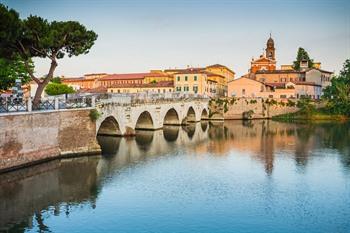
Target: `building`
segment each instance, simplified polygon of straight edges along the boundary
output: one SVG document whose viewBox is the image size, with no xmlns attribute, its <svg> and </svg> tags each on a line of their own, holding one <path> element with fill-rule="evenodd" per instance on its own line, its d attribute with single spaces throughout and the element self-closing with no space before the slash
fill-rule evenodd
<svg viewBox="0 0 350 233">
<path fill-rule="evenodd" d="M 319 99 L 321 95 L 322 91 L 322 87 L 312 82 L 299 82 L 295 81 L 291 82 L 278 82 L 268 83 L 262 82 L 252 79 L 245 77 L 241 77 L 241 78 L 233 80 L 228 83 L 228 90 L 231 97 L 236 97 L 240 98 L 244 97 L 253 98 L 264 98 L 287 99 L 291 98 L 296 99 L 304 97 L 309 97 L 313 99 Z"/>
<path fill-rule="evenodd" d="M 103 73 L 96 73 L 94 74 L 86 74 L 82 77 L 68 77 L 62 76 L 61 79 L 62 83 L 67 85 L 73 87 L 74 90 L 87 89 L 92 89 L 96 88 L 100 86 L 99 79 L 100 79 L 108 75 L 109 74 Z"/>
<path fill-rule="evenodd" d="M 234 79 L 235 72 L 225 66 L 217 64 L 201 68 L 172 69 L 160 70 L 152 70 L 146 73 L 109 74 L 104 73 L 92 74 L 87 74 L 82 77 L 74 78 L 69 78 L 63 77 L 62 82 L 72 87 L 76 90 L 82 92 L 91 92 L 96 91 L 100 92 L 104 90 L 108 92 L 119 93 L 155 92 L 160 93 L 177 91 L 180 92 L 194 93 L 204 95 L 211 97 L 220 97 L 227 96 L 227 82 Z"/>
<path fill-rule="evenodd" d="M 256 73 L 256 72 L 261 70 L 265 71 L 272 71 L 276 70 L 276 62 L 274 41 L 271 36 L 271 33 L 270 36 L 266 44 L 266 46 L 265 53 L 263 54 L 257 59 L 252 58 L 251 65 L 251 67 L 249 71 L 251 73 Z"/>
<path fill-rule="evenodd" d="M 208 76 L 207 75 L 203 70 L 197 69 L 193 69 L 189 68 L 178 72 L 174 74 L 174 83 L 175 91 L 178 92 L 182 92 L 196 94 L 205 95 L 209 96 L 208 80 Z"/>
<path fill-rule="evenodd" d="M 195 73 L 199 76 L 203 76 L 203 80 L 205 80 L 208 90 L 198 91 L 198 93 L 206 95 L 212 97 L 222 97 L 227 96 L 227 84 L 229 80 L 233 80 L 235 76 L 235 72 L 223 65 L 218 64 L 214 64 L 203 68 L 204 67 L 196 68 L 198 67 L 193 68 L 179 69 L 167 69 L 163 71 L 168 74 L 175 76 L 174 77 L 175 90 L 183 90 L 187 90 L 187 86 L 197 85 L 199 84 L 193 84 L 191 80 L 186 81 L 183 78 L 179 83 L 177 80 L 177 76 L 185 77 Z M 176 89 L 176 83 L 178 83 L 178 88 Z"/>
<path fill-rule="evenodd" d="M 103 77 L 98 80 L 98 86 L 101 86 L 109 88 L 110 87 L 118 85 L 135 84 L 137 84 L 142 85 L 144 82 L 144 76 L 150 73 L 129 73 L 127 74 L 111 74 Z"/>
<path fill-rule="evenodd" d="M 110 93 L 167 93 L 174 92 L 174 82 L 172 81 L 158 81 L 160 82 L 155 82 L 145 83 L 141 84 L 137 83 L 116 84 L 111 86 L 107 88 L 107 92 Z"/>
<path fill-rule="evenodd" d="M 326 71 L 321 69 L 321 62 L 315 62 L 312 68 L 308 68 L 308 61 L 300 61 L 300 70 L 294 70 L 292 65 L 281 65 L 281 69 L 276 69 L 276 50 L 274 45 L 274 41 L 270 34 L 270 37 L 267 42 L 265 52 L 256 60 L 253 59 L 251 63 L 251 67 L 248 74 L 242 76 L 242 77 L 254 80 L 260 83 L 249 82 L 245 79 L 243 79 L 238 82 L 229 82 L 228 87 L 228 95 L 231 96 L 250 96 L 276 98 L 296 98 L 309 97 L 313 99 L 320 99 L 322 95 L 322 90 L 331 84 L 332 72 Z M 271 93 L 265 93 L 262 91 L 258 91 L 259 87 L 263 83 L 272 88 Z M 242 95 L 244 91 L 246 94 Z"/>
<path fill-rule="evenodd" d="M 262 82 L 252 79 L 246 77 L 242 77 L 234 80 L 231 80 L 228 84 L 228 92 L 230 97 L 239 97 L 237 98 L 246 97 L 268 97 L 273 91 L 273 86 L 271 86 Z"/>
</svg>

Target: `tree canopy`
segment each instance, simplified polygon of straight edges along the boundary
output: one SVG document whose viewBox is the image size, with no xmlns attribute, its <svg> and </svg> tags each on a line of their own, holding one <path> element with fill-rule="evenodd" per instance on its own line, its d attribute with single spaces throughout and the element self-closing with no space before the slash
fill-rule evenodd
<svg viewBox="0 0 350 233">
<path fill-rule="evenodd" d="M 4 91 L 14 86 L 16 79 L 21 78 L 22 82 L 22 84 L 24 84 L 30 81 L 30 77 L 28 72 L 27 71 L 23 61 L 18 56 L 16 59 L 10 60 L 2 58 L 0 58 L 0 91 Z M 30 60 L 28 63 L 29 68 L 32 70 L 33 66 L 32 62 Z"/>
<path fill-rule="evenodd" d="M 25 67 L 31 78 L 39 85 L 34 99 L 34 103 L 40 101 L 41 94 L 47 85 L 53 77 L 54 72 L 58 64 L 56 60 L 61 59 L 67 55 L 68 57 L 77 56 L 83 54 L 87 54 L 97 38 L 97 34 L 91 30 L 87 30 L 85 26 L 75 21 L 54 21 L 50 22 L 38 16 L 31 15 L 25 19 L 21 19 L 16 11 L 0 4 L 0 57 L 7 59 L 12 60 L 19 56 L 24 62 Z M 40 79 L 35 76 L 29 65 L 30 59 L 35 57 L 44 58 L 51 60 L 51 64 L 44 79 Z"/>
<path fill-rule="evenodd" d="M 299 47 L 297 54 L 296 60 L 293 63 L 293 69 L 298 70 L 300 70 L 300 62 L 302 61 L 306 61 L 308 62 L 308 66 L 309 68 L 313 67 L 314 63 L 313 64 L 313 59 L 310 58 L 307 52 L 304 48 Z"/>
<path fill-rule="evenodd" d="M 58 95 L 74 93 L 75 92 L 72 87 L 69 86 L 65 84 L 56 83 L 52 82 L 51 82 L 46 86 L 45 91 L 48 95 Z"/>
<path fill-rule="evenodd" d="M 350 59 L 347 59 L 344 64 L 343 67 L 338 76 L 332 78 L 331 82 L 331 86 L 325 88 L 323 97 L 327 100 L 327 107 L 332 113 L 345 115 L 350 116 Z"/>
</svg>

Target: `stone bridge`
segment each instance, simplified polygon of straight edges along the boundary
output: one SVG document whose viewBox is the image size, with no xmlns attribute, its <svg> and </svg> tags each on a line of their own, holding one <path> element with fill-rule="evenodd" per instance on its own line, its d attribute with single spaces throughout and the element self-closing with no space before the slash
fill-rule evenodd
<svg viewBox="0 0 350 233">
<path fill-rule="evenodd" d="M 96 108 L 100 115 L 96 123 L 96 133 L 100 135 L 119 135 L 121 136 L 134 135 L 136 130 L 154 130 L 163 128 L 164 125 L 185 125 L 191 122 L 197 122 L 203 119 L 208 119 L 208 99 L 204 98 L 167 98 L 145 99 L 133 99 L 127 96 L 123 97 L 117 96 L 119 97 L 98 100 L 96 104 Z"/>
</svg>

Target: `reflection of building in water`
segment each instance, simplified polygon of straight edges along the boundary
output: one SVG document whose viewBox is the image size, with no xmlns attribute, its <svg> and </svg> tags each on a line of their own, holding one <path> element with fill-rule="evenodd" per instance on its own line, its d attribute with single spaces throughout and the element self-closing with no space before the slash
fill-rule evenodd
<svg viewBox="0 0 350 233">
<path fill-rule="evenodd" d="M 211 124 L 209 131 L 209 138 L 213 140 L 208 142 L 207 150 L 217 155 L 222 155 L 227 154 L 232 149 L 236 150 L 247 151 L 256 159 L 264 163 L 266 173 L 271 174 L 273 169 L 274 157 L 275 150 L 285 150 L 295 154 L 295 159 L 299 165 L 306 163 L 309 149 L 314 147 L 316 142 L 314 137 L 310 139 L 311 128 L 306 125 L 305 126 L 293 124 L 280 123 L 266 120 L 255 120 L 253 121 L 228 121 L 220 123 Z M 301 132 L 306 138 L 300 137 Z M 220 140 L 220 144 L 216 142 Z"/>
<path fill-rule="evenodd" d="M 61 215 L 60 210 L 61 203 L 65 203 L 65 214 L 69 215 L 70 208 L 75 205 L 84 201 L 90 204 L 91 207 L 94 208 L 98 190 L 96 182 L 97 178 L 96 168 L 98 161 L 96 157 L 87 157 L 83 158 L 64 160 L 62 162 L 54 161 L 49 163 L 38 165 L 43 172 L 34 176 L 29 176 L 34 170 L 39 168 L 37 166 L 6 174 L 1 176 L 1 179 L 6 179 L 6 176 L 14 176 L 18 175 L 25 176 L 26 178 L 17 181 L 2 183 L 0 190 L 0 214 L 1 218 L 0 225 L 0 230 L 6 228 L 12 229 L 12 227 L 19 227 L 15 225 L 13 226 L 7 224 L 21 221 L 22 223 L 20 227 L 24 228 L 31 226 L 33 218 L 37 223 L 39 227 L 45 228 L 45 223 L 40 214 L 42 210 L 51 211 L 47 208 L 52 206 L 55 215 Z M 15 230 L 22 231 L 20 228 Z M 45 171 L 45 166 L 48 169 Z"/>
</svg>

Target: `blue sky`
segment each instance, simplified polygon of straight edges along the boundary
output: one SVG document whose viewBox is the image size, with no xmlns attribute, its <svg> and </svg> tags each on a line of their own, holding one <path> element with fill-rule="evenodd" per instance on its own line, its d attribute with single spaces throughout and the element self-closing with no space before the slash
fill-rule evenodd
<svg viewBox="0 0 350 233">
<path fill-rule="evenodd" d="M 90 29 L 94 30 L 99 36 L 89 54 L 73 58 L 65 58 L 59 61 L 59 65 L 56 71 L 56 75 L 79 76 L 85 73 L 105 72 L 109 73 L 144 72 L 153 69 L 161 69 L 191 66 L 204 66 L 217 63 L 223 64 L 236 71 L 238 77 L 247 72 L 252 57 L 258 57 L 262 52 L 270 32 L 275 41 L 276 53 L 278 65 L 291 63 L 295 59 L 298 46 L 306 49 L 314 60 L 322 62 L 322 68 L 332 71 L 339 71 L 345 59 L 350 58 L 350 1 L 331 0 L 307 1 L 296 0 L 292 1 L 203 1 L 186 1 L 182 0 L 172 1 L 153 1 L 71 0 L 50 1 L 28 0 L 0 0 L 4 4 L 17 10 L 23 19 L 31 14 L 41 16 L 50 20 L 77 20 Z M 47 73 L 49 61 L 36 60 L 36 69 L 38 76 Z"/>
</svg>

